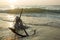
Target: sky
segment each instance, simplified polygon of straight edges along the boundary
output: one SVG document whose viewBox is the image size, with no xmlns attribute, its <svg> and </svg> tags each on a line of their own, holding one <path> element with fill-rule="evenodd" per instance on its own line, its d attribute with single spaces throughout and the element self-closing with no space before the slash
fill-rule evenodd
<svg viewBox="0 0 60 40">
<path fill-rule="evenodd" d="M 2 7 L 7 8 L 5 7 L 9 8 L 7 7 L 15 8 L 13 7 L 18 6 L 25 5 L 23 6 L 30 5 L 28 6 L 33 5 L 60 5 L 60 0 L 0 0 L 0 8 L 4 8 Z"/>
</svg>

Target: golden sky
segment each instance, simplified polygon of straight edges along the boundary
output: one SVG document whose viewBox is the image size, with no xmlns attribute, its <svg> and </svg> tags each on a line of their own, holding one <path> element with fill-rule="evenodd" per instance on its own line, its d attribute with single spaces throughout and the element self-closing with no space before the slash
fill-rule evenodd
<svg viewBox="0 0 60 40">
<path fill-rule="evenodd" d="M 8 6 L 13 7 L 17 5 L 18 6 L 25 5 L 23 6 L 28 5 L 60 5 L 60 0 L 0 0 L 0 7 L 4 7 Z"/>
<path fill-rule="evenodd" d="M 11 4 L 18 5 L 36 5 L 34 4 L 39 5 L 53 5 L 51 4 L 56 5 L 54 4 L 58 5 L 59 4 L 60 6 L 60 0 L 0 0 L 0 5 L 7 5 Z"/>
</svg>

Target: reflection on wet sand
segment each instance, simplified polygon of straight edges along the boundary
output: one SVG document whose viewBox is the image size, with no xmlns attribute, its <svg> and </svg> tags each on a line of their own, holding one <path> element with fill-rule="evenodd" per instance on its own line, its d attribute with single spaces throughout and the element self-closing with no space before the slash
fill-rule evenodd
<svg viewBox="0 0 60 40">
<path fill-rule="evenodd" d="M 53 20 L 50 16 L 50 19 L 48 15 L 48 17 L 32 17 L 22 16 L 22 18 L 21 18 L 26 25 L 32 28 L 27 29 L 27 32 L 30 34 L 32 34 L 34 29 L 36 29 L 36 34 L 28 37 L 22 38 L 18 36 L 18 40 L 60 40 L 60 28 L 58 28 L 60 25 L 60 20 L 55 18 Z M 14 37 L 15 34 L 11 32 L 8 28 L 8 27 L 12 27 L 14 23 L 15 22 L 4 21 L 0 20 L 0 27 L 3 27 L 4 28 L 4 27 L 8 29 L 1 29 L 0 30 L 0 39 L 4 39 L 5 40 L 6 39 L 7 40 L 11 38 L 13 39 L 15 36 Z M 12 16 L 8 14 L 3 14 L 5 15 L 2 14 L 0 15 L 0 19 L 1 18 L 5 20 L 7 20 L 13 21 L 13 18 L 16 16 Z M 1 17 L 1 15 L 2 15 L 4 16 Z M 7 17 L 7 15 L 8 15 L 8 16 Z M 54 17 L 55 17 L 55 16 L 54 15 Z M 12 20 L 10 20 L 10 19 L 11 19 Z M 23 34 L 24 34 L 24 33 L 23 32 Z M 2 34 L 3 34 L 3 35 L 2 36 Z"/>
<path fill-rule="evenodd" d="M 4 13 L 6 14 L 2 13 L 0 13 L 0 27 L 6 28 L 11 27 L 13 27 L 14 24 L 13 20 L 14 22 L 15 16 L 15 15 L 8 14 Z"/>
</svg>

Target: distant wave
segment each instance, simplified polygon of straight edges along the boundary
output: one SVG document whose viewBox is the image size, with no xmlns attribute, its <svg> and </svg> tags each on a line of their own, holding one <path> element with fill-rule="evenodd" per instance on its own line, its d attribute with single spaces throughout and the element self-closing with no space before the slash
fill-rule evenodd
<svg viewBox="0 0 60 40">
<path fill-rule="evenodd" d="M 60 19 L 60 14 L 49 12 L 46 12 L 42 13 L 34 13 L 22 14 L 22 16 L 31 17 L 35 17 L 38 18 L 36 17 L 41 18 L 42 17 L 54 19 Z"/>
<path fill-rule="evenodd" d="M 35 5 L 31 6 L 32 5 L 28 6 L 18 6 L 21 8 L 40 8 L 44 9 L 55 10 L 60 10 L 60 5 Z M 5 6 L 7 7 L 0 7 L 0 9 L 9 9 L 9 6 Z"/>
<path fill-rule="evenodd" d="M 60 5 L 47 5 L 45 6 L 44 4 L 43 6 L 39 6 L 42 8 L 52 10 L 60 10 Z"/>
<path fill-rule="evenodd" d="M 33 6 L 29 6 L 27 7 L 38 8 L 46 9 L 53 10 L 60 10 L 60 5 L 37 5 Z"/>
</svg>

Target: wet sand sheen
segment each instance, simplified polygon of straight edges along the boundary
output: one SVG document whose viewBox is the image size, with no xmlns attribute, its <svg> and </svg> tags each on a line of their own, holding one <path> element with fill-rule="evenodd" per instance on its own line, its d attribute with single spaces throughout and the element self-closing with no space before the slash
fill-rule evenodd
<svg viewBox="0 0 60 40">
<path fill-rule="evenodd" d="M 36 34 L 28 37 L 25 37 L 25 38 L 18 38 L 19 40 L 60 40 L 60 28 L 58 27 L 58 24 L 59 24 L 60 20 L 57 19 L 44 18 L 45 17 L 37 18 L 37 17 L 26 17 L 26 16 L 22 16 L 22 20 L 23 20 L 23 22 L 25 22 L 27 26 L 31 27 L 31 28 L 27 29 L 27 31 L 31 35 L 33 32 L 34 29 L 36 29 Z M 16 34 L 12 33 L 8 28 L 5 28 L 4 29 L 2 28 L 2 29 L 0 29 L 0 34 L 1 35 L 0 38 L 3 37 L 4 40 L 6 39 L 7 40 L 9 39 L 8 37 L 10 37 L 10 39 L 12 38 L 12 39 L 14 39 L 14 36 Z M 51 24 L 50 22 L 52 22 Z M 56 27 L 54 25 L 56 25 Z M 38 25 L 38 24 L 40 24 Z M 47 25 L 49 25 L 47 26 Z M 4 38 L 6 38 L 4 39 Z M 1 21 L 2 22 L 2 21 Z M 58 23 L 58 24 L 57 23 Z M 41 24 L 42 24 L 42 25 Z M 56 24 L 57 24 L 57 25 Z M 3 35 L 2 35 L 3 34 Z"/>
</svg>

